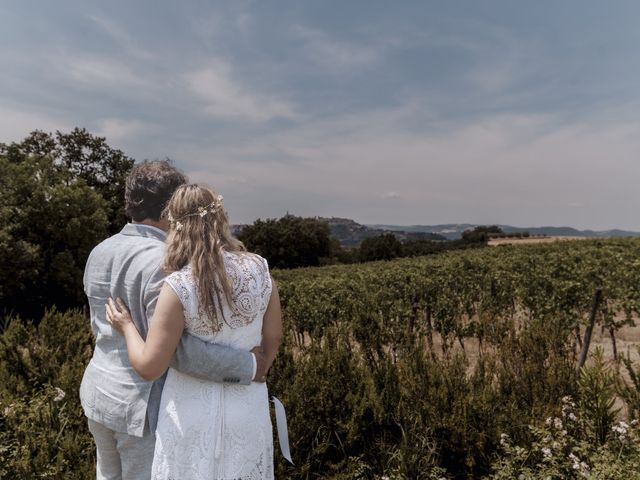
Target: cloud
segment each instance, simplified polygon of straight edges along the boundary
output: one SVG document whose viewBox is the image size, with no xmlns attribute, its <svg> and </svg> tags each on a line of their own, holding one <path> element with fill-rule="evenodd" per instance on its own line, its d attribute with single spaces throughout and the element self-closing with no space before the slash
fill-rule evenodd
<svg viewBox="0 0 640 480">
<path fill-rule="evenodd" d="M 303 41 L 303 47 L 307 52 L 308 60 L 337 73 L 347 70 L 358 69 L 369 66 L 379 61 L 383 50 L 382 46 L 374 44 L 363 45 L 351 42 L 341 41 L 335 39 L 323 31 L 300 25 L 294 25 L 292 29 L 293 35 Z"/>
<path fill-rule="evenodd" d="M 136 120 L 132 120 L 116 118 L 108 118 L 99 121 L 96 134 L 105 137 L 110 144 L 126 142 L 137 137 L 144 136 L 162 131 L 162 126 L 143 122 Z"/>
<path fill-rule="evenodd" d="M 123 28 L 115 22 L 104 16 L 92 14 L 86 16 L 96 24 L 118 45 L 122 48 L 124 54 L 146 60 L 152 59 L 156 56 L 147 50 L 140 47 L 132 36 Z"/>
<path fill-rule="evenodd" d="M 401 195 L 399 193 L 392 191 L 387 191 L 381 195 L 381 198 L 386 199 L 397 199 L 401 198 Z"/>
<path fill-rule="evenodd" d="M 636 190 L 634 179 L 640 177 L 640 165 L 633 160 L 640 146 L 640 123 L 601 124 L 593 123 L 561 124 L 554 115 L 495 114 L 453 128 L 428 131 L 413 131 L 404 129 L 401 110 L 411 119 L 411 109 L 376 111 L 336 118 L 331 122 L 311 121 L 293 128 L 247 140 L 242 147 L 250 150 L 252 160 L 230 161 L 237 154 L 235 145 L 218 145 L 199 157 L 206 158 L 211 170 L 220 172 L 220 189 L 234 194 L 234 218 L 247 223 L 257 218 L 278 216 L 282 212 L 269 210 L 269 205 L 255 195 L 282 197 L 281 190 L 297 189 L 299 195 L 290 209 L 300 215 L 316 214 L 320 203 L 326 215 L 347 215 L 350 211 L 356 220 L 367 223 L 504 223 L 518 225 L 552 224 L 594 228 L 632 227 L 626 209 L 640 207 Z M 279 161 L 278 150 L 285 149 L 291 156 L 288 162 Z M 230 180 L 234 178 L 243 178 L 243 184 Z M 577 205 L 590 205 L 588 210 Z M 349 132 L 337 136 L 336 131 Z M 403 202 L 396 202 L 400 193 Z"/>
<path fill-rule="evenodd" d="M 0 107 L 0 131 L 2 135 L 0 142 L 4 143 L 17 142 L 22 140 L 33 131 L 37 129 L 47 132 L 64 131 L 69 131 L 74 127 L 70 119 L 57 115 L 53 115 L 47 112 L 29 109 L 23 106 L 19 107 Z"/>
<path fill-rule="evenodd" d="M 230 64 L 217 60 L 212 62 L 208 67 L 185 74 L 183 78 L 187 87 L 190 92 L 204 102 L 204 109 L 210 116 L 215 117 L 244 119 L 259 122 L 266 121 L 276 118 L 292 118 L 296 116 L 292 105 L 285 101 L 273 96 L 250 91 L 242 86 L 240 81 L 234 76 Z"/>
<path fill-rule="evenodd" d="M 103 58 L 95 57 L 87 58 L 66 56 L 57 60 L 58 68 L 59 73 L 78 83 L 96 88 L 131 87 L 143 87 L 148 84 L 143 77 L 136 74 L 131 68 L 119 61 L 109 58 Z"/>
</svg>

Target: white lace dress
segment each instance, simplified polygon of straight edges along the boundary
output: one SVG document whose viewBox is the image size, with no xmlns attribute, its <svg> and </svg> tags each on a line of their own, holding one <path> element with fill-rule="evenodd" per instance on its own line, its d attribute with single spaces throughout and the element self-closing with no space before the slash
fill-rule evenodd
<svg viewBox="0 0 640 480">
<path fill-rule="evenodd" d="M 274 478 L 272 432 L 266 383 L 255 383 L 247 386 L 207 382 L 169 369 L 161 400 L 152 473 L 152 480 L 265 480 Z M 208 318 L 200 313 L 196 286 L 189 266 L 168 276 L 166 281 L 174 289 L 183 305 L 187 331 L 205 340 L 248 350 L 261 343 L 262 320 L 269 301 L 272 285 L 266 261 L 257 255 L 225 253 L 225 267 L 233 288 L 234 309 L 224 302 L 223 307 L 225 321 L 219 331 L 214 331 Z"/>
</svg>

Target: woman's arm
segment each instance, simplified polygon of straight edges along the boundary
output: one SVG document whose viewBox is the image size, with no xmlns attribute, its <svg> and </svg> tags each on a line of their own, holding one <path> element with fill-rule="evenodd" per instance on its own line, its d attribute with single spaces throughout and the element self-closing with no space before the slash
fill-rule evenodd
<svg viewBox="0 0 640 480">
<path fill-rule="evenodd" d="M 261 378 L 260 373 L 265 377 L 274 360 L 282 340 L 282 326 L 281 309 L 278 291 L 276 284 L 272 277 L 272 290 L 269 302 L 263 318 L 262 337 L 262 346 L 266 360 L 265 364 L 265 368 L 263 372 L 258 372 L 256 376 L 257 380 Z"/>
<path fill-rule="evenodd" d="M 149 329 L 147 335 L 146 342 L 142 339 L 132 320 L 126 305 L 118 298 L 115 303 L 111 298 L 107 306 L 107 318 L 113 327 L 124 335 L 126 342 L 130 362 L 138 374 L 146 380 L 154 380 L 162 376 L 168 368 L 184 329 L 185 323 L 182 305 L 172 288 L 165 282 L 161 290 L 153 316 L 149 323 Z"/>
</svg>

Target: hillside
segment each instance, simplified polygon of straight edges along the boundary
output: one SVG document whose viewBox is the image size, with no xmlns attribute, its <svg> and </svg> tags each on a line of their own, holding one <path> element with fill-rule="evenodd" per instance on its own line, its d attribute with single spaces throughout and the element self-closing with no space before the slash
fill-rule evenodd
<svg viewBox="0 0 640 480">
<path fill-rule="evenodd" d="M 508 225 L 497 225 L 506 233 L 511 233 L 528 232 L 532 235 L 575 237 L 605 238 L 618 237 L 635 237 L 640 236 L 640 232 L 635 232 L 616 229 L 603 231 L 585 230 L 580 230 L 570 227 L 554 227 L 550 226 L 536 227 L 516 227 Z M 400 226 L 380 224 L 366 225 L 372 229 L 379 229 L 389 231 L 398 231 L 416 233 L 422 232 L 440 235 L 449 240 L 453 240 L 461 238 L 462 234 L 465 230 L 472 229 L 480 225 L 472 224 L 451 224 Z"/>
<path fill-rule="evenodd" d="M 320 217 L 318 219 L 328 223 L 331 231 L 331 235 L 339 241 L 342 246 L 358 246 L 364 239 L 388 233 L 394 234 L 400 241 L 415 240 L 432 240 L 443 241 L 448 239 L 444 236 L 434 232 L 416 231 L 400 227 L 392 228 L 377 228 L 360 224 L 350 219 L 335 217 L 326 218 Z"/>
</svg>

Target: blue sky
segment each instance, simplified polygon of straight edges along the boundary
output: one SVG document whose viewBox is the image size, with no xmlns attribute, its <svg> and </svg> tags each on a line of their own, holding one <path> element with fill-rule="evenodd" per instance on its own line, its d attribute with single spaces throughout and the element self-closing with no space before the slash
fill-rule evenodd
<svg viewBox="0 0 640 480">
<path fill-rule="evenodd" d="M 40 2 L 8 0 L 0 3 L 0 142 L 19 140 L 35 129 L 50 131 L 84 127 L 136 159 L 171 157 L 193 180 L 208 183 L 222 193 L 234 224 L 286 214 L 350 217 L 362 223 L 417 224 L 454 223 L 503 223 L 521 226 L 562 225 L 596 229 L 623 228 L 640 230 L 640 27 L 640 3 L 629 1 L 364 1 L 232 1 Z"/>
</svg>

